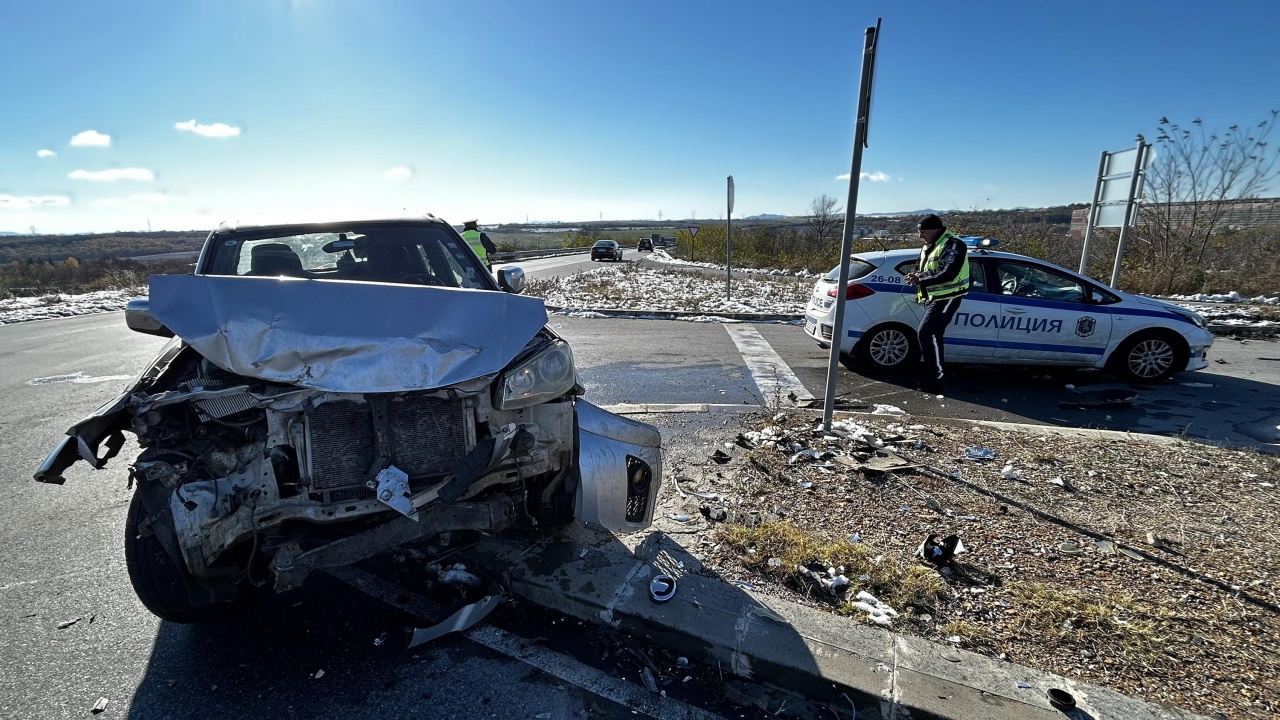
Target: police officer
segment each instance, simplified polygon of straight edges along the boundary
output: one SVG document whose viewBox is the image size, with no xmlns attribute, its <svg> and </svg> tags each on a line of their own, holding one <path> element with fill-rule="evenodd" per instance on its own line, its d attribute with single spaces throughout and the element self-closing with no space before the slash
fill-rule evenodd
<svg viewBox="0 0 1280 720">
<path fill-rule="evenodd" d="M 907 274 L 906 280 L 908 284 L 917 286 L 917 302 L 925 304 L 925 308 L 918 329 L 923 371 L 918 387 L 929 392 L 941 392 L 944 387 L 944 333 L 959 307 L 962 298 L 969 290 L 969 269 L 966 244 L 948 230 L 938 216 L 931 214 L 921 219 L 918 225 L 922 245 L 916 272 Z"/>
<path fill-rule="evenodd" d="M 488 259 L 488 254 L 496 251 L 496 247 L 486 234 L 478 230 L 478 218 L 464 221 L 464 229 L 461 235 L 471 248 L 486 266 L 491 269 L 491 264 Z"/>
</svg>

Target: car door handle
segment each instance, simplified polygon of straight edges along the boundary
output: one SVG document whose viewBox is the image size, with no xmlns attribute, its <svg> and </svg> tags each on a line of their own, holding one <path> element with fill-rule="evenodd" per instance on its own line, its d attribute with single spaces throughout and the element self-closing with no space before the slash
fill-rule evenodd
<svg viewBox="0 0 1280 720">
<path fill-rule="evenodd" d="M 1005 309 L 1005 313 L 1016 314 L 1023 314 L 1027 311 L 1020 309 L 1015 309 L 1009 308 L 1011 309 Z"/>
</svg>

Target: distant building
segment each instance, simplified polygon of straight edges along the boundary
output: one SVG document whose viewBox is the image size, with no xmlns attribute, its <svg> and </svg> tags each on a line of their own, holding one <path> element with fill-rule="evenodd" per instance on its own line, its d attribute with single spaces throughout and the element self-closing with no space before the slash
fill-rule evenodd
<svg viewBox="0 0 1280 720">
<path fill-rule="evenodd" d="M 1239 230 L 1266 227 L 1280 227 L 1280 198 L 1262 198 L 1236 201 L 1230 204 L 1219 223 L 1219 228 L 1223 230 Z M 1082 238 L 1086 229 L 1090 209 L 1087 207 L 1073 210 L 1069 235 L 1074 238 Z M 1187 225 L 1191 224 L 1194 205 L 1187 203 L 1174 203 L 1171 211 L 1175 222 Z"/>
</svg>

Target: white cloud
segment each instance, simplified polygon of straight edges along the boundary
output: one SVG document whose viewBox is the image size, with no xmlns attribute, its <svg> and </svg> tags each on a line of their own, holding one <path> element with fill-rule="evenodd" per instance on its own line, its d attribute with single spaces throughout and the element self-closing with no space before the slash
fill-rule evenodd
<svg viewBox="0 0 1280 720">
<path fill-rule="evenodd" d="M 154 179 L 154 174 L 150 169 L 136 168 L 123 168 L 98 171 L 75 170 L 67 176 L 72 180 L 86 180 L 104 182 L 110 182 L 118 180 L 129 180 L 150 181 Z"/>
<path fill-rule="evenodd" d="M 206 137 L 219 138 L 237 137 L 242 131 L 239 127 L 231 126 L 223 123 L 203 124 L 199 124 L 193 119 L 188 121 L 175 123 L 175 128 L 181 131 L 185 131 Z"/>
<path fill-rule="evenodd" d="M 0 209 L 6 209 L 24 210 L 45 207 L 60 207 L 70 204 L 70 198 L 63 196 L 20 196 L 0 195 Z"/>
<path fill-rule="evenodd" d="M 56 152 L 46 149 L 42 149 L 37 152 L 37 156 L 43 158 L 56 156 Z"/>
<path fill-rule="evenodd" d="M 137 202 L 148 203 L 161 203 L 169 201 L 169 196 L 162 193 L 135 193 L 130 196 L 130 200 Z"/>
<path fill-rule="evenodd" d="M 127 200 L 123 198 L 101 198 L 93 200 L 90 204 L 92 207 L 99 208 L 103 208 L 122 207 L 128 204 Z"/>
<path fill-rule="evenodd" d="M 390 169 L 383 173 L 384 179 L 397 182 L 404 182 L 413 178 L 413 171 L 410 167 L 398 166 Z"/>
<path fill-rule="evenodd" d="M 860 179 L 872 182 L 888 182 L 891 178 L 886 173 L 880 172 L 871 173 L 861 172 L 860 175 Z M 837 176 L 835 179 L 840 180 L 849 180 L 851 176 L 848 172 Z"/>
<path fill-rule="evenodd" d="M 70 141 L 71 146 L 81 146 L 104 147 L 111 145 L 111 138 L 109 135 L 100 133 L 95 130 L 87 130 L 73 136 Z"/>
</svg>

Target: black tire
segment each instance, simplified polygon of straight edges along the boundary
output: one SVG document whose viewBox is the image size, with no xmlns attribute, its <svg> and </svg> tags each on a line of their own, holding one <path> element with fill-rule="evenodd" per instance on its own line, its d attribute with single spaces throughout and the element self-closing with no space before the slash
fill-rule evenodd
<svg viewBox="0 0 1280 720">
<path fill-rule="evenodd" d="M 1190 353 L 1187 343 L 1178 334 L 1165 330 L 1150 330 L 1136 333 L 1122 342 L 1114 352 L 1108 363 L 1111 371 L 1127 382 L 1143 384 L 1153 384 L 1163 382 L 1186 368 Z"/>
<path fill-rule="evenodd" d="M 233 603 L 193 606 L 186 585 L 196 582 L 184 565 L 173 561 L 154 532 L 150 529 L 143 535 L 138 528 L 148 516 L 142 501 L 142 493 L 135 490 L 127 515 L 125 531 L 125 557 L 130 579 L 136 594 L 145 607 L 158 617 L 166 621 L 183 624 L 209 623 L 224 620 L 233 614 L 236 607 Z M 167 528 L 152 527 L 157 532 L 172 532 Z"/>
<path fill-rule="evenodd" d="M 873 328 L 865 334 L 855 347 L 855 354 L 858 361 L 863 367 L 884 372 L 895 372 L 914 367 L 920 355 L 918 341 L 914 330 L 904 325 L 893 323 L 887 323 Z"/>
</svg>

